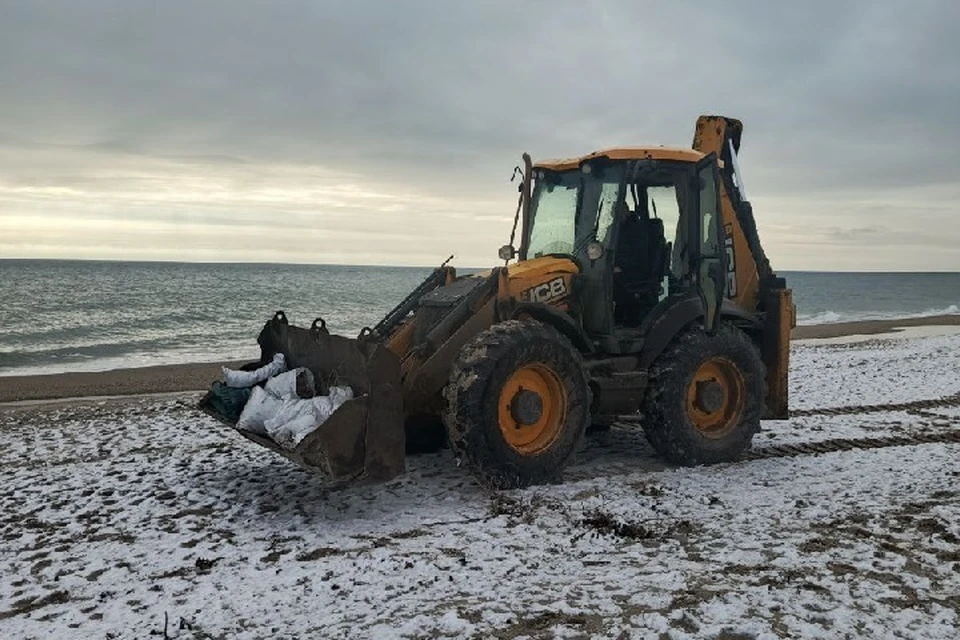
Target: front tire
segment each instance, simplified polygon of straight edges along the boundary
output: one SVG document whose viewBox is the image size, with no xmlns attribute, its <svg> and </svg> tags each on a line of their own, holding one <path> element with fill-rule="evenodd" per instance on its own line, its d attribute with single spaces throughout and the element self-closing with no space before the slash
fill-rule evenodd
<svg viewBox="0 0 960 640">
<path fill-rule="evenodd" d="M 650 371 L 649 390 L 642 409 L 644 429 L 648 439 L 658 453 L 671 463 L 688 466 L 735 461 L 750 447 L 753 437 L 759 430 L 767 390 L 765 369 L 759 351 L 747 335 L 732 325 L 722 323 L 714 335 L 707 334 L 702 327 L 696 326 L 682 332 L 655 362 Z"/>
<path fill-rule="evenodd" d="M 481 482 L 497 488 L 513 488 L 555 481 L 580 445 L 589 417 L 590 393 L 580 354 L 567 339 L 553 328 L 539 322 L 510 320 L 495 325 L 478 335 L 461 349 L 445 391 L 447 407 L 444 416 L 451 447 L 457 457 L 466 461 Z"/>
</svg>

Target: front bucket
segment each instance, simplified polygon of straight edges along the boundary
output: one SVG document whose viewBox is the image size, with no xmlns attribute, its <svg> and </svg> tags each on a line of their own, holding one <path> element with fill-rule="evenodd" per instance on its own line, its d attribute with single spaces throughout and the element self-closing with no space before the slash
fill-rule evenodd
<svg viewBox="0 0 960 640">
<path fill-rule="evenodd" d="M 261 365 L 270 362 L 275 354 L 283 353 L 288 369 L 306 367 L 313 373 L 318 393 L 325 395 L 329 387 L 347 385 L 353 390 L 354 398 L 343 404 L 294 448 L 286 448 L 267 436 L 237 428 L 237 432 L 250 440 L 282 455 L 310 470 L 322 473 L 333 484 L 384 482 L 404 472 L 405 467 L 403 415 L 399 359 L 382 344 L 374 340 L 355 340 L 327 333 L 321 321 L 315 321 L 310 330 L 289 325 L 284 314 L 279 311 L 263 328 L 258 338 L 261 349 Z M 199 408 L 236 429 L 236 415 L 227 415 L 212 389 L 201 401 Z"/>
</svg>

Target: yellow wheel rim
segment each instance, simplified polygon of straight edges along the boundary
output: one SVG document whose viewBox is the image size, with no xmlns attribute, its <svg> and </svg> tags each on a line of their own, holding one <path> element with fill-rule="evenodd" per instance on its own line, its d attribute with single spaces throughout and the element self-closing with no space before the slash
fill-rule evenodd
<svg viewBox="0 0 960 640">
<path fill-rule="evenodd" d="M 735 364 L 727 358 L 716 357 L 703 362 L 694 374 L 687 389 L 687 413 L 694 427 L 705 437 L 716 439 L 726 436 L 738 425 L 743 412 L 745 397 L 745 384 L 743 376 Z"/>
<path fill-rule="evenodd" d="M 566 390 L 558 375 L 548 366 L 538 363 L 522 366 L 510 376 L 500 391 L 498 413 L 500 429 L 505 442 L 521 455 L 534 455 L 549 447 L 557 439 L 566 420 L 567 400 Z"/>
</svg>

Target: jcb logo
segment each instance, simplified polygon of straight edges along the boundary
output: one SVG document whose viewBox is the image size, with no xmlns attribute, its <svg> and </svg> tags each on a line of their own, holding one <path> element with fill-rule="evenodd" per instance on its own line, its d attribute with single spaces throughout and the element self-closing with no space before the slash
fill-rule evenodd
<svg viewBox="0 0 960 640">
<path fill-rule="evenodd" d="M 724 247 L 726 255 L 726 296 L 732 299 L 737 297 L 738 293 L 736 274 L 736 257 L 734 249 L 733 229 L 733 225 L 725 225 L 724 243 Z"/>
<path fill-rule="evenodd" d="M 530 288 L 522 292 L 521 299 L 526 302 L 548 302 L 562 297 L 567 294 L 567 288 L 565 283 L 563 277 L 558 277 L 545 283 Z"/>
</svg>

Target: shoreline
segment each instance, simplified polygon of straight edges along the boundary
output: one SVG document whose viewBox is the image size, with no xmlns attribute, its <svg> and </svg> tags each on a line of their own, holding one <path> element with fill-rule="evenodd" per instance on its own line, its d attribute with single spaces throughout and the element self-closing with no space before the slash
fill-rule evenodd
<svg viewBox="0 0 960 640">
<path fill-rule="evenodd" d="M 938 326 L 943 327 L 960 326 L 960 315 L 937 315 L 932 316 L 896 319 L 887 319 L 852 321 L 814 325 L 802 325 L 795 328 L 791 336 L 792 340 L 820 339 L 895 333 L 905 328 Z"/>
<path fill-rule="evenodd" d="M 206 390 L 213 381 L 221 377 L 221 366 L 239 367 L 243 362 L 225 362 L 221 363 L 192 363 L 152 366 L 96 372 L 76 372 L 0 377 L 0 403 L 14 403 L 37 400 L 53 400 L 110 396 L 137 396 Z"/>
<path fill-rule="evenodd" d="M 239 367 L 242 362 L 232 361 L 217 363 L 190 363 L 141 367 L 95 372 L 76 372 L 45 374 L 0 376 L 0 404 L 19 403 L 26 401 L 40 401 L 122 396 L 136 396 L 205 391 L 214 380 L 221 377 L 220 366 Z M 833 339 L 857 336 L 876 336 L 884 334 L 897 334 L 907 327 L 960 327 L 960 315 L 941 315 L 917 318 L 857 321 L 818 325 L 798 326 L 792 333 L 792 340 L 810 340 Z"/>
</svg>

